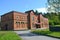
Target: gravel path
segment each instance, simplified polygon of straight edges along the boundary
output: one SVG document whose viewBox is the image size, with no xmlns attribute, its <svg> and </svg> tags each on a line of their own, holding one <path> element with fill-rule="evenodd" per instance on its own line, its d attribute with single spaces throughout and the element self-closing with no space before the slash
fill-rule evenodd
<svg viewBox="0 0 60 40">
<path fill-rule="evenodd" d="M 37 34 L 30 33 L 30 29 L 29 31 L 14 31 L 20 36 L 22 36 L 20 37 L 24 40 L 60 40 L 60 39 L 50 37 L 39 35 L 35 35 Z"/>
</svg>

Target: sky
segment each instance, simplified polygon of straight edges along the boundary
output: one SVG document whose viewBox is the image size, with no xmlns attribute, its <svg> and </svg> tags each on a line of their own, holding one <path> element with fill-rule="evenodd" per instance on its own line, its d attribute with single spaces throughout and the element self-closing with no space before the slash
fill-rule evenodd
<svg viewBox="0 0 60 40">
<path fill-rule="evenodd" d="M 34 9 L 35 11 L 37 9 L 39 11 L 43 10 L 42 11 L 44 10 L 45 11 L 47 0 L 0 0 L 0 15 L 2 15 L 10 11 L 16 11 L 23 12 Z"/>
</svg>

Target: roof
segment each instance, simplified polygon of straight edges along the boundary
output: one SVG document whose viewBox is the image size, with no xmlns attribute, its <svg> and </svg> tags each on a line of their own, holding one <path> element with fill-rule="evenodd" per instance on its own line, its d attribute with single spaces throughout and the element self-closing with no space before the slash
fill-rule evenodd
<svg viewBox="0 0 60 40">
<path fill-rule="evenodd" d="M 11 11 L 9 12 L 8 12 L 2 15 L 2 16 L 12 13 L 17 12 L 15 13 L 25 14 L 27 13 L 24 13 L 16 11 Z"/>
<path fill-rule="evenodd" d="M 25 11 L 25 13 L 30 13 L 31 11 L 34 12 L 34 10 L 28 10 L 30 11 Z"/>
</svg>

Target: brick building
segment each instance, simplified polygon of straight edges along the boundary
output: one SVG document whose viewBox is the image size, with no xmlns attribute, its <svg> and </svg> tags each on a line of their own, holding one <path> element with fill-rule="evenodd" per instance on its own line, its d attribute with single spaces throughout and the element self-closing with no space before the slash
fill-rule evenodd
<svg viewBox="0 0 60 40">
<path fill-rule="evenodd" d="M 1 16 L 1 24 L 2 22 L 1 29 L 4 30 L 23 30 L 30 29 L 43 28 L 48 28 L 49 26 L 48 19 L 42 16 L 42 14 L 36 15 L 33 10 L 29 10 L 31 11 L 27 11 L 24 13 L 13 11 L 7 13 Z"/>
</svg>

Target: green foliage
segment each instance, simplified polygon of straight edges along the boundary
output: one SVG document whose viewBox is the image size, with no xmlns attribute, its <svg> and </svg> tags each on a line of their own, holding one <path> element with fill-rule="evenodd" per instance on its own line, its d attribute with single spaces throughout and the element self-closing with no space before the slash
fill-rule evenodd
<svg viewBox="0 0 60 40">
<path fill-rule="evenodd" d="M 52 32 L 48 30 L 44 29 L 42 30 L 34 30 L 31 32 L 37 34 L 42 35 L 46 35 L 56 37 L 60 38 L 60 32 Z"/>
<path fill-rule="evenodd" d="M 41 12 L 39 13 L 36 9 L 35 13 L 36 15 L 41 14 L 45 17 L 49 19 L 49 25 L 53 25 L 52 26 L 56 25 L 60 25 L 60 12 L 56 13 L 50 12 L 52 13 L 46 13 L 42 14 Z"/>
<path fill-rule="evenodd" d="M 17 34 L 12 31 L 0 31 L 0 40 L 22 40 Z"/>
<path fill-rule="evenodd" d="M 49 25 L 50 25 L 54 26 L 54 22 L 51 20 L 49 20 Z"/>
<path fill-rule="evenodd" d="M 60 13 L 48 13 L 43 15 L 49 19 L 49 25 L 60 25 Z"/>
<path fill-rule="evenodd" d="M 32 33 L 40 34 L 44 34 L 42 35 L 47 34 L 51 33 L 52 32 L 47 29 L 42 29 L 44 30 L 33 30 Z"/>
<path fill-rule="evenodd" d="M 38 12 L 36 9 L 35 13 L 36 15 L 41 14 L 42 14 L 42 12 Z"/>
</svg>

